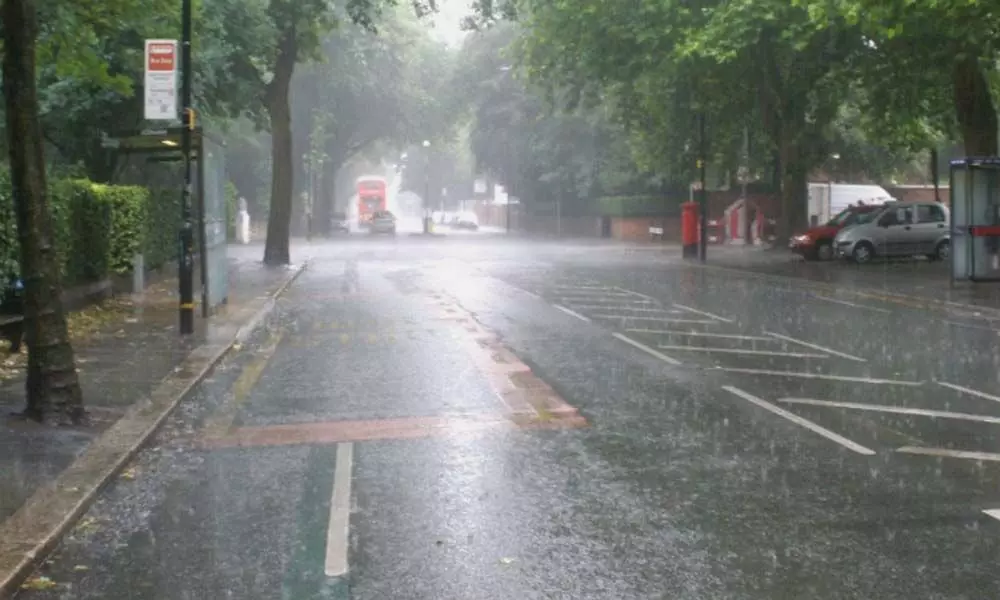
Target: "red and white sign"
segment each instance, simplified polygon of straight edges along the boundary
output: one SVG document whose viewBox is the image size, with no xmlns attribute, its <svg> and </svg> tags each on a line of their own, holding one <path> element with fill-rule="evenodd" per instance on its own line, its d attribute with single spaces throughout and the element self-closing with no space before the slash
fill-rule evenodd
<svg viewBox="0 0 1000 600">
<path fill-rule="evenodd" d="M 176 40 L 146 40 L 145 47 L 144 109 L 144 117 L 148 120 L 162 120 L 173 121 L 178 118 L 177 70 L 178 60 L 178 45 Z"/>
</svg>

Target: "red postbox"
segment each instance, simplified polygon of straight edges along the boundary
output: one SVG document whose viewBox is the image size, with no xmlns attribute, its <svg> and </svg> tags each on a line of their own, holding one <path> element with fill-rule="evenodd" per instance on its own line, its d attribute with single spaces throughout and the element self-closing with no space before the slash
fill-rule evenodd
<svg viewBox="0 0 1000 600">
<path fill-rule="evenodd" d="M 696 202 L 686 202 L 681 205 L 681 230 L 682 256 L 686 258 L 693 258 L 698 256 L 699 231 L 699 204 Z"/>
</svg>

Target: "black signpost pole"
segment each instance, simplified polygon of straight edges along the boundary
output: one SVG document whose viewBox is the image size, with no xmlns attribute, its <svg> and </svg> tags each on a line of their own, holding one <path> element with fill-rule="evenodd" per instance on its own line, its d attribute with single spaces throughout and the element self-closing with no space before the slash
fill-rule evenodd
<svg viewBox="0 0 1000 600">
<path fill-rule="evenodd" d="M 699 258 L 701 262 L 706 262 L 707 246 L 707 230 L 708 214 L 706 180 L 706 165 L 705 163 L 706 151 L 705 117 L 704 113 L 699 113 L 698 117 L 699 135 L 699 155 L 698 164 L 700 184 L 699 205 L 699 215 L 700 219 L 699 230 Z"/>
<path fill-rule="evenodd" d="M 182 220 L 179 235 L 179 326 L 181 335 L 194 333 L 193 253 L 194 235 L 192 219 L 192 137 L 195 124 L 195 114 L 192 105 L 192 91 L 191 87 L 192 71 L 192 0 L 182 0 L 182 22 L 181 65 L 182 73 L 181 100 L 183 113 L 182 150 L 184 161 L 184 184 L 182 192 L 181 215 Z"/>
</svg>

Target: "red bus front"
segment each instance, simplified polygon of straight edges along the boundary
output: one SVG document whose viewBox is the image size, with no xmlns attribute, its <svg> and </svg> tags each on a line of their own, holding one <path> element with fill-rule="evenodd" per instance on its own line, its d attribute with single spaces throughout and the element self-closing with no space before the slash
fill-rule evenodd
<svg viewBox="0 0 1000 600">
<path fill-rule="evenodd" d="M 381 178 L 362 178 L 357 181 L 358 207 L 358 224 L 362 227 L 366 227 L 370 224 L 373 214 L 377 211 L 382 211 L 387 209 L 386 203 L 387 189 L 387 185 L 385 180 Z"/>
</svg>

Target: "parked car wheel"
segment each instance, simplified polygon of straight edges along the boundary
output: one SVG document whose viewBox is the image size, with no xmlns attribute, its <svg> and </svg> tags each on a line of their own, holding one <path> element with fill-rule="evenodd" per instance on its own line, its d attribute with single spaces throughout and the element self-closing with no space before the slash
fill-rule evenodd
<svg viewBox="0 0 1000 600">
<path fill-rule="evenodd" d="M 834 253 L 832 244 L 830 240 L 818 241 L 815 248 L 815 259 L 822 261 L 829 261 L 834 257 Z"/>
<path fill-rule="evenodd" d="M 851 257 L 853 261 L 859 264 L 870 262 L 875 255 L 874 248 L 869 242 L 858 242 L 855 246 L 852 252 Z"/>
<path fill-rule="evenodd" d="M 930 259 L 944 261 L 950 258 L 950 240 L 941 240 L 935 248 L 934 254 L 927 257 Z"/>
</svg>

